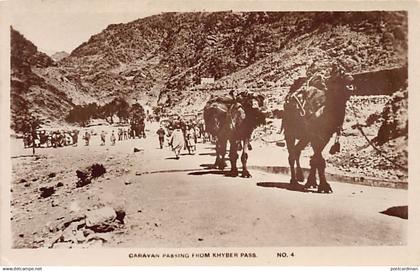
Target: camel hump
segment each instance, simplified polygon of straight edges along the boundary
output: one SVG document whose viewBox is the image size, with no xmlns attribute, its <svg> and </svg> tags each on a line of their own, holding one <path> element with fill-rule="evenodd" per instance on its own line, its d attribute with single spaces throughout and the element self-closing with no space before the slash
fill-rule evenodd
<svg viewBox="0 0 420 271">
<path fill-rule="evenodd" d="M 308 80 L 308 86 L 317 88 L 318 89 L 326 91 L 327 87 L 326 85 L 326 81 L 325 77 L 321 74 L 316 74 Z"/>
<path fill-rule="evenodd" d="M 319 112 L 319 110 L 325 106 L 326 98 L 326 89 L 322 89 L 314 86 L 309 86 L 306 91 L 306 95 L 305 110 L 309 116 L 318 115 L 315 113 Z"/>
<path fill-rule="evenodd" d="M 224 96 L 219 96 L 214 98 L 208 101 L 208 104 L 219 103 L 227 105 L 231 105 L 231 104 L 235 103 L 235 101 L 232 97 Z"/>
</svg>

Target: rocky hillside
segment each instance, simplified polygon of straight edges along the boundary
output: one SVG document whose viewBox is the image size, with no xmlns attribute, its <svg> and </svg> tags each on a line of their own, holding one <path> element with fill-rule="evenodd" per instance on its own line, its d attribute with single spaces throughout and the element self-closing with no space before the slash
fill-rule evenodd
<svg viewBox="0 0 420 271">
<path fill-rule="evenodd" d="M 317 69 L 324 68 L 334 59 L 339 59 L 345 63 L 349 70 L 356 73 L 403 67 L 407 64 L 407 14 L 403 12 L 228 12 L 198 13 L 165 13 L 144 18 L 129 23 L 110 25 L 103 31 L 93 36 L 60 61 L 53 65 L 51 59 L 38 53 L 33 45 L 24 58 L 12 58 L 13 65 L 30 62 L 28 76 L 35 76 L 68 98 L 63 100 L 79 104 L 94 101 L 102 103 L 120 96 L 130 99 L 137 99 L 152 106 L 159 104 L 176 111 L 199 111 L 210 94 L 227 91 L 230 87 L 251 89 L 276 93 L 273 103 L 280 98 L 295 79 Z M 200 85 L 201 77 L 214 77 L 216 83 L 208 85 Z M 17 44 L 12 40 L 15 53 L 23 49 Z M 39 84 L 34 82 L 29 93 Z M 27 99 L 20 94 L 17 100 Z M 29 100 L 25 103 L 34 103 Z"/>
<path fill-rule="evenodd" d="M 52 55 L 51 56 L 52 59 L 57 62 L 61 60 L 70 55 L 70 54 L 64 51 L 59 51 L 61 52 L 57 52 Z"/>
<path fill-rule="evenodd" d="M 53 65 L 53 60 L 45 54 L 38 51 L 36 46 L 11 27 L 11 107 L 12 121 L 11 125 L 13 129 L 17 120 L 30 114 L 52 121 L 60 119 L 64 113 L 73 106 L 72 100 L 66 95 L 63 89 L 57 88 L 49 84 L 42 77 L 37 74 L 36 70 L 44 70 Z"/>
<path fill-rule="evenodd" d="M 61 62 L 62 68 L 82 82 L 88 88 L 91 95 L 106 99 L 119 94 L 142 98 L 160 98 L 161 104 L 169 99 L 172 106 L 184 99 L 183 90 L 196 89 L 201 77 L 215 77 L 214 89 L 232 86 L 241 86 L 255 88 L 269 88 L 289 85 L 310 66 L 324 65 L 332 59 L 339 58 L 346 62 L 349 69 L 354 72 L 362 72 L 402 66 L 406 65 L 407 24 L 405 12 L 304 12 L 300 13 L 282 12 L 217 12 L 215 13 L 166 13 L 137 20 L 130 23 L 110 25 L 102 32 L 92 37 L 73 51 L 70 56 Z"/>
</svg>

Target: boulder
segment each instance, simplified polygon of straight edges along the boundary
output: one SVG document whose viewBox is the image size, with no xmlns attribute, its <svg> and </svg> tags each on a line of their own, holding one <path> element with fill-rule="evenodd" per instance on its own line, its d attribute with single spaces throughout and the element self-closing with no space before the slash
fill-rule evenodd
<svg viewBox="0 0 420 271">
<path fill-rule="evenodd" d="M 117 216 L 116 212 L 115 211 L 112 207 L 104 207 L 99 209 L 86 212 L 86 228 L 91 229 L 96 232 L 106 232 L 111 231 L 115 229 L 115 225 L 114 221 L 116 220 Z"/>
<path fill-rule="evenodd" d="M 92 179 L 102 176 L 106 171 L 105 167 L 101 164 L 93 164 L 93 165 L 82 170 L 76 170 L 76 174 L 79 179 L 76 184 L 76 187 L 82 187 L 91 183 Z"/>
<path fill-rule="evenodd" d="M 55 189 L 52 185 L 51 187 L 42 187 L 38 190 L 41 192 L 40 197 L 45 198 L 49 197 L 53 194 L 55 193 Z"/>
</svg>

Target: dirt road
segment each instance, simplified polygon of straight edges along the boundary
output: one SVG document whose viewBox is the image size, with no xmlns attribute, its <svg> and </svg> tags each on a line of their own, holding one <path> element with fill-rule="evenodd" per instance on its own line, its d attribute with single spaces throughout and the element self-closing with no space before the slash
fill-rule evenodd
<svg viewBox="0 0 420 271">
<path fill-rule="evenodd" d="M 26 157 L 32 150 L 19 149 L 17 144 L 13 149 L 12 216 L 13 246 L 18 248 L 47 247 L 51 240 L 62 233 L 51 230 L 51 226 L 75 214 L 107 206 L 124 209 L 126 213 L 123 226 L 103 236 L 99 245 L 107 247 L 180 247 L 245 246 L 316 246 L 401 245 L 407 242 L 407 220 L 379 213 L 390 207 L 407 205 L 407 190 L 380 188 L 332 182 L 333 194 L 306 193 L 288 190 L 289 176 L 260 172 L 253 169 L 251 179 L 231 178 L 216 170 L 206 169 L 207 165 L 214 162 L 214 150 L 212 144 L 199 144 L 196 155 L 183 154 L 180 160 L 175 160 L 173 152 L 167 147 L 159 150 L 157 136 L 155 135 L 156 125 L 149 125 L 148 138 L 122 141 L 115 146 L 99 146 L 99 138 L 94 137 L 90 146 L 69 147 L 37 150 L 38 158 Z M 287 165 L 287 154 L 284 148 L 275 148 L 255 143 L 250 158 L 250 165 Z M 87 186 L 76 188 L 76 170 L 88 166 L 94 163 L 102 163 L 107 171 L 104 176 L 94 180 Z M 46 186 L 56 186 L 55 192 L 47 198 L 39 197 L 39 189 Z M 62 247 L 77 247 L 79 244 L 67 244 Z M 307 164 L 307 157 L 303 157 L 303 164 Z"/>
</svg>

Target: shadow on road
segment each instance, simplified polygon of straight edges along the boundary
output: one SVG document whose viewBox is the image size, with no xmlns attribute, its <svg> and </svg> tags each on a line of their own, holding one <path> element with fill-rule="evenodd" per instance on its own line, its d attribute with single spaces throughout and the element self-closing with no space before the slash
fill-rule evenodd
<svg viewBox="0 0 420 271">
<path fill-rule="evenodd" d="M 216 156 L 216 153 L 210 152 L 212 153 L 209 152 L 207 153 L 199 153 L 200 156 Z"/>
<path fill-rule="evenodd" d="M 199 176 L 203 175 L 207 175 L 211 174 L 214 175 L 218 175 L 229 176 L 229 171 L 212 170 L 208 170 L 210 171 L 200 171 L 192 172 L 188 173 L 188 175 Z"/>
<path fill-rule="evenodd" d="M 408 206 L 393 206 L 395 207 L 391 207 L 384 211 L 380 212 L 381 214 L 385 214 L 385 215 L 398 217 L 404 219 L 408 219 Z"/>
<path fill-rule="evenodd" d="M 316 191 L 308 190 L 303 187 L 303 185 L 297 185 L 299 186 L 293 185 L 292 185 L 289 183 L 271 182 L 260 182 L 256 184 L 258 185 L 257 186 L 272 188 L 276 188 L 294 191 L 298 192 L 302 192 L 306 193 L 311 192 L 317 193 Z"/>
</svg>

